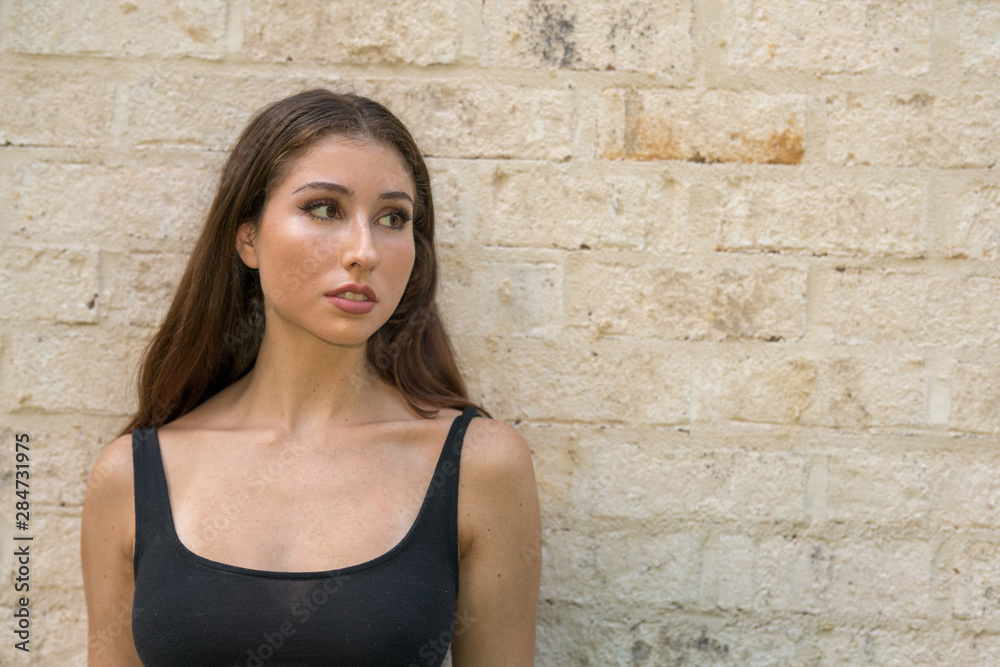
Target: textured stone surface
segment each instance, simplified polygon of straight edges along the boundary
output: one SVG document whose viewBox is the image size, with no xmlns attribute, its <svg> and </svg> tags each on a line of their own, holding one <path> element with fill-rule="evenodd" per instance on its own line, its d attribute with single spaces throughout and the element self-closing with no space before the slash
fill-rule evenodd
<svg viewBox="0 0 1000 667">
<path fill-rule="evenodd" d="M 927 383 L 922 358 L 900 353 L 899 355 L 865 357 L 857 355 L 824 359 L 819 365 L 816 390 L 811 399 L 811 404 L 803 419 L 808 423 L 850 429 L 878 426 L 922 426 L 927 424 Z"/>
<path fill-rule="evenodd" d="M 228 75 L 213 71 L 186 75 L 174 72 L 172 68 L 161 66 L 137 80 L 128 90 L 129 113 L 128 132 L 134 142 L 148 147 L 157 145 L 188 146 L 221 150 L 228 149 L 252 114 L 265 105 L 284 96 L 319 85 L 333 86 L 334 80 L 320 81 L 288 75 Z"/>
<path fill-rule="evenodd" d="M 826 74 L 888 72 L 910 76 L 928 73 L 930 63 L 931 0 L 920 0 L 913 2 L 892 1 L 873 3 L 862 0 L 844 0 L 834 3 L 817 0 L 806 0 L 789 3 L 778 0 L 735 0 L 732 4 L 732 34 L 728 60 L 732 65 L 746 67 L 764 67 L 785 70 L 791 69 Z"/>
<path fill-rule="evenodd" d="M 125 256 L 104 255 L 102 265 L 102 283 L 104 290 L 101 295 L 102 315 L 107 315 L 112 323 L 126 326 L 157 327 L 168 309 L 187 262 L 187 255 L 159 253 L 143 254 L 136 253 Z"/>
<path fill-rule="evenodd" d="M 668 265 L 658 268 L 648 261 L 623 271 L 628 265 L 604 255 L 575 254 L 567 264 L 567 314 L 575 324 L 587 324 L 606 334 L 625 334 L 684 340 L 716 340 L 750 338 L 766 340 L 795 339 L 803 334 L 805 298 L 805 275 L 796 270 L 767 266 L 755 270 L 731 268 L 674 268 Z"/>
<path fill-rule="evenodd" d="M 614 3 L 573 3 L 557 0 L 532 1 L 528 0 L 500 1 L 488 0 L 483 7 L 485 65 L 507 67 L 513 64 L 522 67 L 612 71 L 648 71 L 660 73 L 670 79 L 685 76 L 692 69 L 691 12 L 689 0 L 630 0 Z"/>
<path fill-rule="evenodd" d="M 10 209 L 0 222 L 2 228 L 19 237 L 36 242 L 64 243 L 97 242 L 113 244 L 129 237 L 170 241 L 192 242 L 199 232 L 203 216 L 207 210 L 217 181 L 216 165 L 194 168 L 176 166 L 111 168 L 93 165 L 38 163 L 19 169 L 14 173 Z"/>
<path fill-rule="evenodd" d="M 719 198 L 724 204 L 712 212 L 711 218 L 718 220 L 719 250 L 772 252 L 819 255 L 866 255 L 919 257 L 927 252 L 926 203 L 926 185 L 907 180 L 882 182 L 867 179 L 824 181 L 814 177 L 806 179 L 798 177 L 780 180 L 744 179 L 720 191 Z"/>
<path fill-rule="evenodd" d="M 112 83 L 98 73 L 77 67 L 68 67 L 61 71 L 52 69 L 22 65 L 15 67 L 0 62 L 0 89 L 5 93 L 0 98 L 0 144 L 39 146 L 98 146 L 107 140 L 112 111 L 114 88 Z M 38 95 L 39 89 L 46 92 Z"/>
<path fill-rule="evenodd" d="M 919 452 L 850 452 L 831 454 L 828 463 L 828 518 L 833 521 L 847 522 L 856 521 L 886 526 L 891 524 L 918 525 L 933 511 L 937 500 L 934 491 L 938 470 L 930 456 Z"/>
<path fill-rule="evenodd" d="M 97 322 L 99 288 L 97 255 L 94 251 L 14 246 L 0 248 L 0 292 L 6 296 L 1 319 L 26 321 L 45 320 L 67 323 L 91 324 Z"/>
<path fill-rule="evenodd" d="M 807 474 L 805 457 L 789 452 L 761 452 L 730 448 L 690 448 L 691 436 L 682 432 L 648 432 L 637 429 L 606 428 L 598 429 L 589 428 L 580 432 L 580 441 L 573 453 L 579 473 L 571 481 L 572 510 L 575 515 L 625 521 L 629 519 L 652 522 L 663 520 L 716 522 L 721 520 L 744 521 L 798 521 L 804 518 L 804 497 Z"/>
<path fill-rule="evenodd" d="M 456 335 L 475 335 L 508 334 L 537 337 L 547 329 L 557 328 L 563 318 L 563 278 L 561 266 L 552 263 L 519 261 L 498 254 L 484 262 L 443 261 L 441 269 L 446 278 L 442 280 L 441 297 L 445 317 Z"/>
<path fill-rule="evenodd" d="M 775 96 L 725 91 L 694 92 L 690 91 L 609 89 L 602 92 L 600 118 L 600 157 L 611 159 L 652 160 L 682 160 L 694 162 L 733 162 L 799 165 L 804 155 L 803 135 L 804 109 L 801 97 L 794 95 Z"/>
<path fill-rule="evenodd" d="M 951 412 L 950 425 L 961 430 L 996 434 L 1000 434 L 1000 363 L 959 363 L 955 367 L 952 383 Z"/>
<path fill-rule="evenodd" d="M 82 504 L 89 472 L 100 451 L 113 440 L 124 423 L 122 418 L 73 415 L 51 415 L 21 415 L 8 421 L 0 435 L 7 442 L 14 442 L 14 433 L 26 433 L 29 437 L 29 453 L 33 453 L 31 472 L 38 483 L 31 486 L 31 502 L 39 507 L 78 507 Z M 11 480 L 0 486 L 0 492 L 11 498 L 15 490 L 13 481 L 14 459 L 8 456 L 0 465 L 0 479 Z"/>
<path fill-rule="evenodd" d="M 947 227 L 949 231 L 948 255 L 955 258 L 996 259 L 1000 256 L 1000 185 L 995 182 L 987 181 L 972 184 L 965 188 L 954 205 L 948 212 L 949 217 Z"/>
<path fill-rule="evenodd" d="M 962 53 L 962 64 L 972 73 L 990 76 L 997 76 L 1000 59 L 1000 42 L 995 38 L 1000 30 L 1000 7 L 990 0 L 958 0 L 958 26 L 959 42 Z"/>
<path fill-rule="evenodd" d="M 665 354 L 663 343 L 649 339 L 642 347 L 620 339 L 593 339 L 575 334 L 571 340 L 567 335 L 556 340 L 503 338 L 456 337 L 472 390 L 505 419 L 607 421 L 633 420 L 658 423 L 675 423 L 688 420 L 688 365 L 686 361 Z M 542 402 L 526 400 L 527 396 L 546 397 Z M 627 376 L 619 371 L 628 367 L 631 371 Z"/>
<path fill-rule="evenodd" d="M 935 165 L 941 167 L 989 167 L 995 164 L 1000 147 L 1000 119 L 996 112 L 1000 98 L 992 91 L 987 93 L 969 92 L 947 96 L 936 96 L 928 92 L 867 94 L 853 93 L 831 95 L 825 100 L 830 130 L 827 149 L 828 160 L 838 164 L 864 164 L 907 167 Z"/>
<path fill-rule="evenodd" d="M 834 334 L 840 342 L 849 343 L 903 341 L 919 346 L 946 345 L 971 346 L 996 344 L 1000 339 L 1000 279 L 982 276 L 951 276 L 938 273 L 879 270 L 848 270 L 838 273 L 832 303 Z"/>
<path fill-rule="evenodd" d="M 577 166 L 529 163 L 497 164 L 493 172 L 490 192 L 493 196 L 481 205 L 484 213 L 482 238 L 490 245 L 572 249 L 587 248 L 616 248 L 636 250 L 676 246 L 677 223 L 673 218 L 672 183 L 661 174 L 649 169 L 637 169 L 635 165 L 595 165 L 585 171 Z"/>
<path fill-rule="evenodd" d="M 142 332 L 123 329 L 84 330 L 61 327 L 38 327 L 9 334 L 11 342 L 6 362 L 0 370 L 0 376 L 5 378 L 0 394 L 0 406 L 9 411 L 76 411 L 85 413 L 122 414 L 130 410 L 134 400 L 131 396 L 133 375 L 146 339 Z"/>
<path fill-rule="evenodd" d="M 402 81 L 396 80 L 359 82 L 358 91 L 380 100 L 413 129 L 414 137 L 425 154 L 436 157 L 485 158 L 517 158 L 563 160 L 571 156 L 573 107 L 570 90 L 563 84 L 540 87 L 492 82 L 488 84 L 474 80 L 458 82 L 450 81 Z"/>
<path fill-rule="evenodd" d="M 392 0 L 376 3 L 358 1 L 326 2 L 319 0 L 268 0 L 248 4 L 245 22 L 244 50 L 255 60 L 278 61 L 311 61 L 329 63 L 410 63 L 421 65 L 449 63 L 457 57 L 461 39 L 457 20 L 455 0 L 430 4 L 419 0 Z"/>
<path fill-rule="evenodd" d="M 696 370 L 697 412 L 699 419 L 778 424 L 796 423 L 826 425 L 848 429 L 858 427 L 900 425 L 917 425 L 926 423 L 926 383 L 921 359 L 917 358 L 861 358 L 857 357 L 825 358 L 808 357 L 801 354 L 770 354 L 751 349 L 743 349 L 737 352 L 717 354 Z"/>
<path fill-rule="evenodd" d="M 226 26 L 227 4 L 224 0 L 182 0 L 169 3 L 160 3 L 153 0 L 132 0 L 91 5 L 70 0 L 14 0 L 9 11 L 14 29 L 3 40 L 4 48 L 26 53 L 119 56 L 186 56 L 219 57 L 223 54 Z"/>
<path fill-rule="evenodd" d="M 718 578 L 719 589 L 725 591 L 719 602 L 721 607 L 808 613 L 824 610 L 849 616 L 857 614 L 860 609 L 878 608 L 882 613 L 900 618 L 925 618 L 930 609 L 930 573 L 934 547 L 926 542 L 898 540 L 890 547 L 859 539 L 847 539 L 828 544 L 792 534 L 758 540 L 738 534 L 720 536 L 715 566 L 708 576 Z"/>
</svg>

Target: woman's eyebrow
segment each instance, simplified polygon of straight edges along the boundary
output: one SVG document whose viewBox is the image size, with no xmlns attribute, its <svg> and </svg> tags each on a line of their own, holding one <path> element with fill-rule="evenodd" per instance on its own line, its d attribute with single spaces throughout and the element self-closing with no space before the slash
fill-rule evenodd
<svg viewBox="0 0 1000 667">
<path fill-rule="evenodd" d="M 311 189 L 332 190 L 342 194 L 350 198 L 354 196 L 354 192 L 349 188 L 340 184 L 332 182 L 327 182 L 317 181 L 308 183 L 300 187 L 293 192 L 293 195 L 305 190 Z"/>
<path fill-rule="evenodd" d="M 413 199 L 408 193 L 400 191 L 394 191 L 390 192 L 386 192 L 379 195 L 379 199 L 404 199 L 408 201 L 413 205 Z"/>
<path fill-rule="evenodd" d="M 308 183 L 296 189 L 293 194 L 312 189 L 324 190 L 337 192 L 349 198 L 353 198 L 355 192 L 348 187 L 333 182 L 317 181 Z M 413 199 L 408 193 L 401 191 L 392 191 L 382 193 L 378 196 L 380 200 L 404 199 L 413 204 Z"/>
</svg>

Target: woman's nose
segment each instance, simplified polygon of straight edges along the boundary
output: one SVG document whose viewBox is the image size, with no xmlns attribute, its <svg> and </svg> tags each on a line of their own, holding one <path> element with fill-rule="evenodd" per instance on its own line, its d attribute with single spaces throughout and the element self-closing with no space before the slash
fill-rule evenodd
<svg viewBox="0 0 1000 667">
<path fill-rule="evenodd" d="M 365 271 L 371 271 L 378 265 L 379 255 L 368 219 L 357 215 L 351 222 L 347 236 L 343 259 L 345 267 L 350 270 L 356 268 Z"/>
</svg>

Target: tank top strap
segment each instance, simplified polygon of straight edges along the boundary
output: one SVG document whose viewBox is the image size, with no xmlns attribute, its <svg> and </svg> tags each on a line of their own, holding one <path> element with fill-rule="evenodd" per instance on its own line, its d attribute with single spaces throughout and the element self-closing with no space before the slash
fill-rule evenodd
<svg viewBox="0 0 1000 667">
<path fill-rule="evenodd" d="M 135 540 L 133 566 L 136 569 L 145 549 L 154 548 L 160 545 L 151 545 L 150 540 L 157 542 L 162 541 L 172 530 L 167 487 L 155 428 L 132 430 L 132 447 L 134 486 L 135 524 Z"/>
<path fill-rule="evenodd" d="M 458 536 L 458 509 L 459 467 L 462 447 L 468 426 L 472 419 L 477 416 L 477 409 L 473 406 L 469 406 L 453 421 L 439 457 L 428 492 L 430 496 L 426 521 L 433 527 L 428 536 L 435 533 L 450 546 L 445 556 L 451 565 L 456 583 L 458 576 L 458 566 L 460 546 Z"/>
<path fill-rule="evenodd" d="M 466 431 L 471 420 L 478 415 L 476 406 L 468 406 L 463 411 L 461 415 L 456 418 L 450 430 L 438 465 L 439 469 L 447 468 L 457 470 Z"/>
</svg>

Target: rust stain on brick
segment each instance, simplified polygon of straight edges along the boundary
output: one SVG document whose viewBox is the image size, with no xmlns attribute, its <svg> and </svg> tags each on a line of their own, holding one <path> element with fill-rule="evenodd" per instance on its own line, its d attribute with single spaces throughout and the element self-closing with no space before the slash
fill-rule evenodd
<svg viewBox="0 0 1000 667">
<path fill-rule="evenodd" d="M 630 95 L 625 98 L 625 133 L 620 145 L 606 145 L 600 156 L 606 159 L 621 159 L 641 161 L 666 160 L 680 160 L 701 163 L 753 163 L 795 165 L 800 164 L 804 155 L 803 131 L 796 121 L 794 114 L 790 115 L 783 129 L 775 129 L 765 138 L 750 137 L 744 128 L 727 132 L 722 128 L 697 128 L 692 132 L 686 132 L 670 119 L 647 116 Z"/>
<path fill-rule="evenodd" d="M 762 142 L 744 138 L 744 144 L 750 148 L 752 155 L 757 159 L 741 160 L 741 161 L 791 165 L 800 164 L 804 154 L 803 141 L 801 130 L 790 127 L 779 133 L 775 130 L 768 139 Z"/>
</svg>

